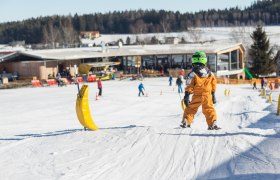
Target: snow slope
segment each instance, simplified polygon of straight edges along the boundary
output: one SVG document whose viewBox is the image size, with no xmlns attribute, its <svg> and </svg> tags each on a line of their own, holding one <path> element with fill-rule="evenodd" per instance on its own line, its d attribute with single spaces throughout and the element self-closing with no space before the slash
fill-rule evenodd
<svg viewBox="0 0 280 180">
<path fill-rule="evenodd" d="M 215 43 L 232 43 L 230 44 L 239 43 L 243 43 L 244 46 L 249 46 L 253 43 L 250 35 L 256 30 L 256 26 L 247 26 L 243 27 L 224 27 L 202 28 L 198 28 L 190 29 L 186 32 L 166 33 L 159 33 L 137 34 L 102 34 L 100 37 L 93 40 L 86 39 L 82 39 L 83 44 L 91 44 L 100 45 L 103 43 L 117 42 L 121 38 L 125 44 L 128 37 L 131 39 L 131 43 L 135 43 L 137 36 L 140 41 L 150 40 L 152 37 L 156 37 L 159 40 L 164 42 L 166 37 L 176 37 L 180 39 L 180 41 L 183 37 L 186 41 L 190 42 L 203 41 L 207 42 L 211 41 L 215 41 Z M 280 43 L 279 34 L 280 26 L 264 26 L 263 29 L 266 33 L 268 38 L 270 41 L 270 47 L 276 46 L 280 47 Z"/>
<path fill-rule="evenodd" d="M 208 131 L 205 119 L 200 108 L 191 129 L 180 129 L 179 126 L 183 112 L 179 102 L 183 95 L 179 95 L 175 86 L 168 86 L 168 78 L 150 78 L 143 81 L 148 97 L 138 97 L 137 87 L 140 82 L 127 80 L 121 81 L 103 81 L 104 96 L 96 102 L 95 97 L 97 90 L 96 83 L 89 83 L 89 101 L 92 115 L 100 131 L 84 131 L 77 119 L 75 112 L 75 103 L 77 88 L 74 84 L 61 88 L 55 87 L 10 89 L 0 91 L 0 179 L 62 179 L 129 180 L 134 179 L 138 180 L 225 179 L 280 179 L 280 124 L 279 117 L 275 115 L 279 91 L 273 92 L 273 103 L 259 96 L 259 91 L 253 90 L 250 85 L 228 85 L 218 84 L 216 93 L 218 102 L 215 106 L 218 114 L 218 124 L 224 129 L 217 131 Z M 230 96 L 224 96 L 224 91 L 227 88 L 231 90 Z"/>
</svg>

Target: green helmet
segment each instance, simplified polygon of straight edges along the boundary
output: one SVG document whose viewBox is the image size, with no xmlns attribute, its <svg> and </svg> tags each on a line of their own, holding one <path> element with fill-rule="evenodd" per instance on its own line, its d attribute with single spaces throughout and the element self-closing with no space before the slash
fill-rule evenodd
<svg viewBox="0 0 280 180">
<path fill-rule="evenodd" d="M 198 51 L 194 53 L 192 57 L 192 64 L 199 63 L 204 64 L 204 66 L 207 62 L 207 58 L 205 52 L 202 52 Z"/>
</svg>

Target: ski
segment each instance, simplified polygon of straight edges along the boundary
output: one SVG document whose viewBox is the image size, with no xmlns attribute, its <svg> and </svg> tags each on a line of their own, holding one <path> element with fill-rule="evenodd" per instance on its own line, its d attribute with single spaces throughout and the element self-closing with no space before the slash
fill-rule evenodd
<svg viewBox="0 0 280 180">
<path fill-rule="evenodd" d="M 209 127 L 208 130 L 220 130 L 221 128 L 217 126 L 213 126 L 215 127 Z"/>
<path fill-rule="evenodd" d="M 191 128 L 190 125 L 182 124 L 179 126 L 182 128 Z"/>
</svg>

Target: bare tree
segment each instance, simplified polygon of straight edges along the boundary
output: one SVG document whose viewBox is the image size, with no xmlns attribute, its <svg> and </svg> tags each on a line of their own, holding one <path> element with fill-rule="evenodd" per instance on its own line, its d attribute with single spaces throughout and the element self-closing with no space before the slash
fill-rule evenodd
<svg viewBox="0 0 280 180">
<path fill-rule="evenodd" d="M 146 25 L 144 21 L 142 19 L 138 19 L 138 21 L 137 19 L 134 25 L 137 31 L 137 33 L 146 33 L 146 29 L 147 31 L 146 26 Z"/>
<path fill-rule="evenodd" d="M 192 41 L 195 42 L 201 42 L 202 37 L 203 33 L 204 32 L 200 29 L 196 28 L 190 28 L 189 27 L 188 32 L 190 39 L 194 40 Z"/>
<path fill-rule="evenodd" d="M 163 20 L 160 20 L 160 24 L 164 33 L 165 33 L 170 31 L 170 25 L 167 21 Z"/>
<path fill-rule="evenodd" d="M 43 36 L 44 42 L 51 45 L 51 48 L 55 48 L 55 43 L 59 41 L 60 32 L 58 27 L 55 27 L 52 21 L 49 21 L 47 25 L 43 27 Z"/>
<path fill-rule="evenodd" d="M 250 57 L 248 51 L 249 53 L 249 50 L 252 40 L 250 36 L 250 31 L 249 27 L 242 26 L 239 26 L 231 28 L 230 36 L 231 34 L 232 40 L 236 43 L 242 43 L 245 49 L 245 61 L 246 67 L 250 67 L 251 66 L 249 61 Z"/>
<path fill-rule="evenodd" d="M 79 40 L 77 32 L 74 30 L 72 22 L 72 18 L 69 16 L 61 22 L 61 28 L 63 40 L 63 42 L 69 46 L 69 45 L 72 46 L 79 42 Z"/>
</svg>

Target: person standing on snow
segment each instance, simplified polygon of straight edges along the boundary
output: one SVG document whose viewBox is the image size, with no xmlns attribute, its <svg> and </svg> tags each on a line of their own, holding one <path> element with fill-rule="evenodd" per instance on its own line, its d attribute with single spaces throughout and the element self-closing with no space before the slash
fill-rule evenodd
<svg viewBox="0 0 280 180">
<path fill-rule="evenodd" d="M 140 97 L 141 92 L 144 97 L 144 94 L 143 90 L 145 90 L 143 83 L 141 82 L 138 87 L 139 92 L 138 95 Z"/>
<path fill-rule="evenodd" d="M 264 78 L 261 78 L 261 89 L 264 89 Z"/>
<path fill-rule="evenodd" d="M 254 81 L 253 84 L 253 90 L 258 88 L 256 86 L 256 81 Z"/>
<path fill-rule="evenodd" d="M 192 57 L 192 61 L 193 69 L 189 74 L 187 78 L 189 82 L 186 87 L 185 90 L 184 102 L 186 106 L 183 117 L 182 122 L 182 127 L 190 127 L 196 113 L 200 105 L 202 105 L 202 113 L 205 115 L 208 126 L 208 130 L 215 130 L 220 129 L 216 124 L 217 117 L 215 109 L 213 104 L 217 103 L 216 102 L 215 94 L 216 88 L 216 79 L 213 73 L 206 67 L 207 59 L 205 52 L 195 52 Z M 189 99 L 190 94 L 193 94 L 191 102 Z"/>
<path fill-rule="evenodd" d="M 97 84 L 99 91 L 98 96 L 102 96 L 102 84 L 100 76 L 97 82 Z"/>
<path fill-rule="evenodd" d="M 61 79 L 61 75 L 58 71 L 56 75 L 56 80 L 59 88 L 61 86 L 62 88 L 63 84 L 63 80 Z"/>
<path fill-rule="evenodd" d="M 173 86 L 172 85 L 173 78 L 171 74 L 169 77 L 169 86 Z"/>
<path fill-rule="evenodd" d="M 182 86 L 183 82 L 181 76 L 178 76 L 177 81 L 176 79 L 176 84 L 178 87 L 178 93 L 183 93 Z"/>
</svg>

